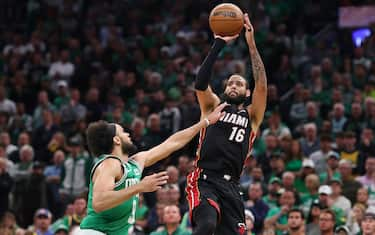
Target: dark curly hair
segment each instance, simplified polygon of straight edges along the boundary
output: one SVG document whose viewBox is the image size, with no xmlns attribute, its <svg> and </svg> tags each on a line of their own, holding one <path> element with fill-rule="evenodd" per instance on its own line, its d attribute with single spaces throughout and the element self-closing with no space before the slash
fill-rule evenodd
<svg viewBox="0 0 375 235">
<path fill-rule="evenodd" d="M 102 120 L 95 122 L 89 124 L 86 135 L 87 137 L 87 141 L 88 147 L 91 153 L 96 157 L 97 157 L 103 154 L 110 154 L 113 150 L 113 136 L 114 138 L 116 132 L 115 125 Z"/>
</svg>

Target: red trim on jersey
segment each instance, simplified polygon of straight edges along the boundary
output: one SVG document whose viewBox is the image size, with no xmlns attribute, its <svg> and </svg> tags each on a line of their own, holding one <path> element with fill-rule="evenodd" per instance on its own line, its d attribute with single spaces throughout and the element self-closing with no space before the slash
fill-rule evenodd
<svg viewBox="0 0 375 235">
<path fill-rule="evenodd" d="M 191 220 L 192 218 L 192 212 L 194 208 L 200 204 L 200 192 L 198 186 L 198 179 L 202 171 L 200 168 L 196 168 L 195 170 L 190 173 L 187 177 L 187 186 L 186 188 L 187 198 L 189 206 L 189 214 Z"/>
<path fill-rule="evenodd" d="M 248 155 L 245 160 L 244 163 L 244 167 L 248 166 L 250 158 L 250 154 L 253 147 L 253 144 L 256 138 L 256 132 L 252 131 L 251 131 L 249 140 Z"/>
<path fill-rule="evenodd" d="M 203 141 L 205 137 L 206 132 L 206 128 L 202 128 L 204 129 L 201 129 L 200 133 L 199 140 L 196 152 L 196 159 L 194 163 L 194 164 L 197 168 L 197 164 L 200 158 L 200 152 Z"/>
<path fill-rule="evenodd" d="M 220 223 L 221 219 L 221 211 L 219 206 L 217 202 L 209 198 L 207 198 L 208 203 L 215 208 L 218 214 L 218 220 Z"/>
</svg>

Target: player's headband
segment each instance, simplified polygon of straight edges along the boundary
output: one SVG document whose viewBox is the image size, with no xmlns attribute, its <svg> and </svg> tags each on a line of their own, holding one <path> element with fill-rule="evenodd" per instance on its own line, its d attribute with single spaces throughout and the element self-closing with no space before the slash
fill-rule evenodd
<svg viewBox="0 0 375 235">
<path fill-rule="evenodd" d="M 116 125 L 113 123 L 109 123 L 108 126 L 108 130 L 112 138 L 115 136 L 116 136 Z"/>
</svg>

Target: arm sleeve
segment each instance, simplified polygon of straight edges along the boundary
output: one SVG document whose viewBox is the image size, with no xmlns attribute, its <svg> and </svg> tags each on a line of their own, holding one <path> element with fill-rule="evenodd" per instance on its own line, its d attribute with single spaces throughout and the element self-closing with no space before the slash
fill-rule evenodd
<svg viewBox="0 0 375 235">
<path fill-rule="evenodd" d="M 200 69 L 199 70 L 196 79 L 195 88 L 202 91 L 206 90 L 208 87 L 209 82 L 211 75 L 212 67 L 221 49 L 225 46 L 226 42 L 222 39 L 216 38 L 212 47 L 207 56 L 203 62 Z"/>
</svg>

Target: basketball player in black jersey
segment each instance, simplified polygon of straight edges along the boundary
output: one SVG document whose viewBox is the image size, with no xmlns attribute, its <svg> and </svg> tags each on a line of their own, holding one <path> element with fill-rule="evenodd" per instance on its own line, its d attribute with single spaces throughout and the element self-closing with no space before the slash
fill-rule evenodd
<svg viewBox="0 0 375 235">
<path fill-rule="evenodd" d="M 197 76 L 195 87 L 201 111 L 201 118 L 205 117 L 214 110 L 223 100 L 231 105 L 224 108 L 225 114 L 216 124 L 201 130 L 196 162 L 196 169 L 188 175 L 188 179 L 186 191 L 190 209 L 190 216 L 193 226 L 193 235 L 224 235 L 245 234 L 245 220 L 243 203 L 241 199 L 238 183 L 244 163 L 263 118 L 266 106 L 267 88 L 267 83 L 265 70 L 254 40 L 254 31 L 247 14 L 245 14 L 245 35 L 250 54 L 255 85 L 252 98 L 251 105 L 244 106 L 245 98 L 250 95 L 246 79 L 239 75 L 231 75 L 227 81 L 222 101 L 212 91 L 209 85 L 212 67 L 217 56 L 226 43 L 238 37 L 238 35 L 231 37 L 220 37 L 215 35 L 215 42 L 203 63 Z"/>
</svg>

